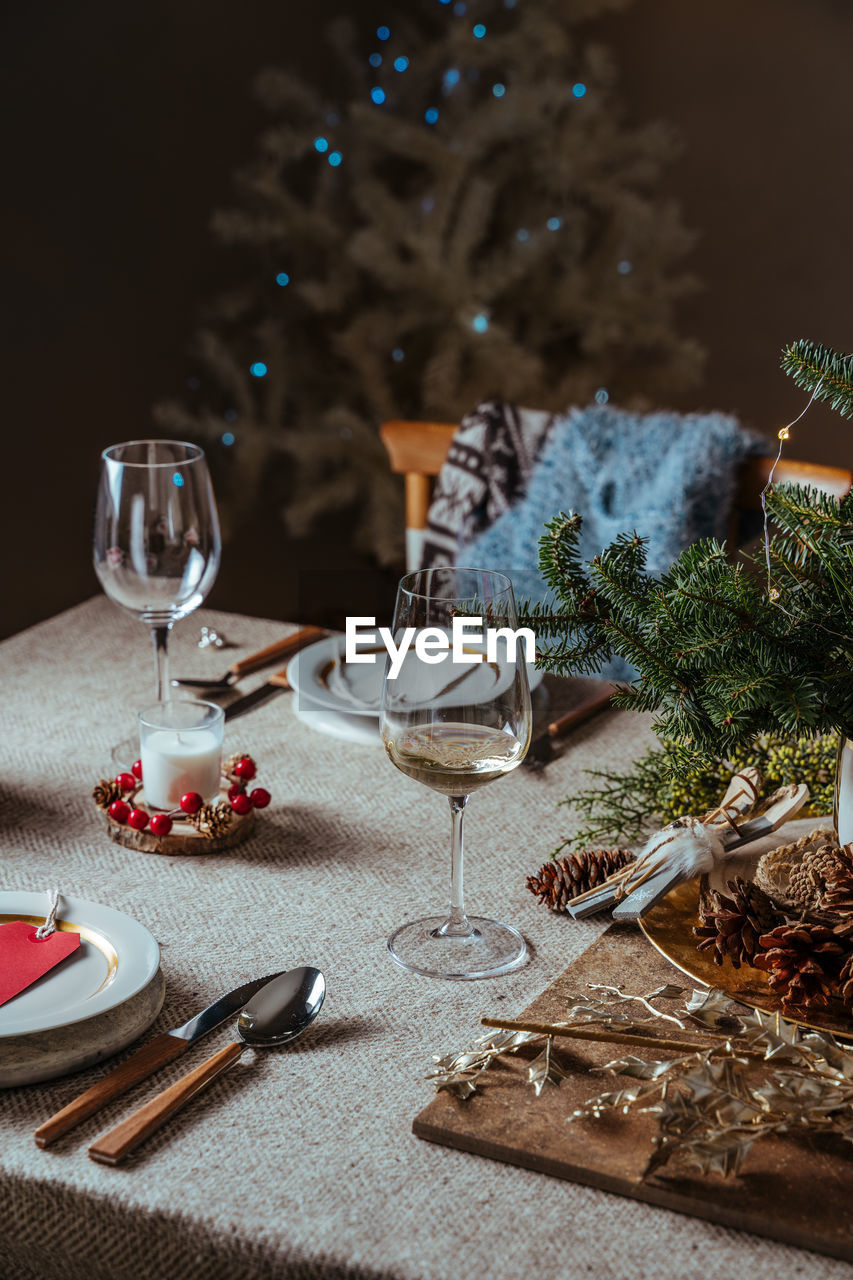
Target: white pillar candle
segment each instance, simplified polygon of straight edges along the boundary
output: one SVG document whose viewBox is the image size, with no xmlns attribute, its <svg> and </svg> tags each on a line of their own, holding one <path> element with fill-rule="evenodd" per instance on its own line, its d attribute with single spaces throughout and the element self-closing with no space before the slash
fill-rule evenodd
<svg viewBox="0 0 853 1280">
<path fill-rule="evenodd" d="M 212 704 L 184 701 L 159 704 L 140 713 L 140 749 L 144 795 L 148 805 L 156 809 L 169 810 L 177 808 L 183 794 L 196 791 L 206 803 L 215 800 L 220 788 L 223 723 L 222 709 Z"/>
</svg>

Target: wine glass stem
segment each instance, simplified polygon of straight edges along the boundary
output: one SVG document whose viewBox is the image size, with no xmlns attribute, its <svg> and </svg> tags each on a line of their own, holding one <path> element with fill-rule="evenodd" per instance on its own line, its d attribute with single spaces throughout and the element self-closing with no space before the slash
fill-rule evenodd
<svg viewBox="0 0 853 1280">
<path fill-rule="evenodd" d="M 171 696 L 171 687 L 169 681 L 168 638 L 171 627 L 167 624 L 150 628 L 154 647 L 156 691 L 156 702 L 169 700 Z"/>
<path fill-rule="evenodd" d="M 464 854 L 463 843 L 463 815 L 469 796 L 449 796 L 451 815 L 451 895 L 449 916 L 439 931 L 442 936 L 468 936 L 474 931 L 465 913 L 464 902 L 463 869 Z"/>
</svg>

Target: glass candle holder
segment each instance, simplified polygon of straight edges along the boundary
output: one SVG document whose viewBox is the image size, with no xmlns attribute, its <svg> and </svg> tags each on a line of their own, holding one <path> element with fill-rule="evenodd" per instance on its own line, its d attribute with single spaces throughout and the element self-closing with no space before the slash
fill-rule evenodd
<svg viewBox="0 0 853 1280">
<path fill-rule="evenodd" d="M 220 790 L 222 745 L 224 729 L 224 713 L 221 707 L 205 701 L 177 699 L 153 704 L 139 712 L 140 750 L 145 798 L 149 807 L 170 811 L 180 805 L 181 796 L 188 792 L 197 792 L 205 802 L 213 802 Z"/>
</svg>

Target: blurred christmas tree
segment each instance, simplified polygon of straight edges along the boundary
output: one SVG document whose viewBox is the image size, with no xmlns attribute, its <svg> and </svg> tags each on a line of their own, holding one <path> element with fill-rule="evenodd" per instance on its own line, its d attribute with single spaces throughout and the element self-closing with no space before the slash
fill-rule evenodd
<svg viewBox="0 0 853 1280">
<path fill-rule="evenodd" d="M 398 480 L 390 475 L 376 429 L 387 417 L 457 420 L 484 398 L 502 399 L 554 410 L 602 396 L 633 404 L 659 404 L 697 378 L 701 351 L 674 328 L 674 303 L 689 283 L 674 267 L 692 243 L 675 206 L 655 197 L 655 186 L 674 143 L 663 126 L 626 127 L 614 100 L 612 67 L 602 48 L 575 38 L 574 27 L 626 0 L 411 0 L 394 25 L 360 33 L 346 20 L 327 33 L 341 68 L 339 101 L 332 103 L 290 71 L 268 71 L 259 78 L 258 93 L 277 122 L 263 134 L 254 162 L 239 176 L 241 206 L 214 215 L 216 237 L 248 254 L 242 284 L 217 302 L 195 345 L 205 371 L 196 404 L 159 406 L 160 425 L 183 436 L 206 437 L 217 474 L 217 489 L 231 527 L 262 498 L 278 502 L 293 533 L 303 533 L 327 510 L 353 509 L 359 540 L 386 564 L 398 553 L 402 522 Z"/>
</svg>

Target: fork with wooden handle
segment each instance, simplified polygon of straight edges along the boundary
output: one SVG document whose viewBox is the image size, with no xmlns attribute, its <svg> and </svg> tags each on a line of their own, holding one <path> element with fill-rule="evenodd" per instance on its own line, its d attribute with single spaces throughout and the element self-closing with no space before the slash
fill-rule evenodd
<svg viewBox="0 0 853 1280">
<path fill-rule="evenodd" d="M 322 628 L 314 626 L 306 626 L 284 638 L 232 664 L 222 677 L 214 679 L 188 678 L 172 678 L 172 685 L 206 690 L 210 692 L 225 691 L 244 676 L 272 664 L 281 658 L 291 656 L 294 652 L 310 643 L 323 638 L 326 633 Z"/>
</svg>

